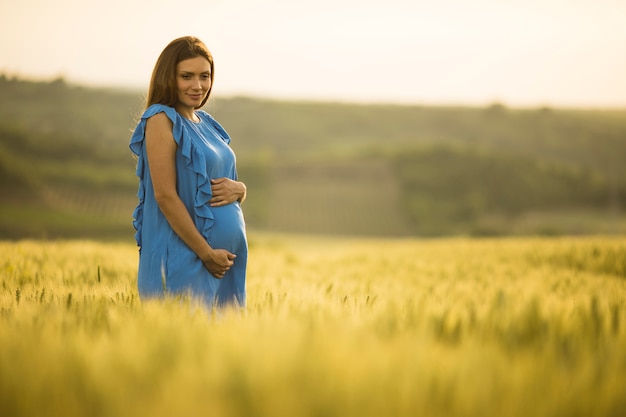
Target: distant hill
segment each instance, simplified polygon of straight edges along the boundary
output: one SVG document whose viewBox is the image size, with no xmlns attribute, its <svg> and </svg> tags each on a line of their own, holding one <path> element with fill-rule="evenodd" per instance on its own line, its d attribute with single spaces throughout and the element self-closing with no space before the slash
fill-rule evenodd
<svg viewBox="0 0 626 417">
<path fill-rule="evenodd" d="M 407 106 L 275 101 L 242 97 L 212 98 L 205 108 L 231 133 L 241 178 L 248 184 L 249 198 L 244 206 L 248 228 L 286 232 L 353 235 L 402 236 L 615 233 L 626 233 L 623 211 L 626 204 L 626 110 L 511 109 L 497 103 L 485 108 Z M 50 82 L 33 82 L 0 75 L 0 238 L 39 237 L 87 237 L 132 239 L 131 214 L 136 202 L 135 163 L 128 149 L 128 139 L 143 106 L 143 92 L 73 86 L 60 79 Z"/>
</svg>

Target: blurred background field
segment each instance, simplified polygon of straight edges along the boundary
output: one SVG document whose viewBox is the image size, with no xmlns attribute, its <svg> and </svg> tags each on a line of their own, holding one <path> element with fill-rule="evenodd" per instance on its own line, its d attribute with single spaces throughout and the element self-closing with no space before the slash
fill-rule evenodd
<svg viewBox="0 0 626 417">
<path fill-rule="evenodd" d="M 397 237 L 624 234 L 626 228 L 623 212 L 626 202 L 626 111 L 540 108 L 510 108 L 498 103 L 484 107 L 446 107 L 263 100 L 243 97 L 216 97 L 205 108 L 221 122 L 233 138 L 241 179 L 248 184 L 249 196 L 244 208 L 249 230 L 330 235 Z M 143 97 L 138 91 L 90 88 L 69 84 L 61 78 L 47 82 L 36 82 L 0 75 L 0 239 L 69 237 L 107 239 L 132 239 L 131 215 L 136 202 L 135 163 L 127 147 L 132 128 L 142 111 Z"/>
<path fill-rule="evenodd" d="M 85 240 L 0 242 L 0 413 L 4 416 L 172 416 L 176 415 L 245 416 L 451 416 L 618 417 L 626 414 L 626 264 L 619 238 L 379 239 L 319 238 L 253 233 L 250 237 L 249 295 L 247 312 L 228 311 L 215 315 L 186 300 L 140 301 L 135 287 L 137 249 L 130 243 L 105 243 Z"/>
</svg>

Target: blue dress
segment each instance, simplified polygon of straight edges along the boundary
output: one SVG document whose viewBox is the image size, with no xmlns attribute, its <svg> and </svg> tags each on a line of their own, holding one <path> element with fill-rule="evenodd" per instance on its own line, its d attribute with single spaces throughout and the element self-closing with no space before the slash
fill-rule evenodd
<svg viewBox="0 0 626 417">
<path fill-rule="evenodd" d="M 221 207 L 210 207 L 208 202 L 212 196 L 210 180 L 225 177 L 237 180 L 235 155 L 229 145 L 230 137 L 218 122 L 205 111 L 195 111 L 200 120 L 199 124 L 179 115 L 174 108 L 156 103 L 145 110 L 131 138 L 130 149 L 138 157 L 136 174 L 139 178 L 138 205 L 134 212 L 135 239 L 139 248 L 138 289 L 141 298 L 160 297 L 166 294 L 187 294 L 200 299 L 209 307 L 230 305 L 245 306 L 245 286 L 248 249 L 243 215 L 239 203 L 235 202 Z M 145 128 L 147 119 L 163 111 L 173 123 L 173 136 L 177 146 L 176 157 L 177 191 L 197 228 L 213 249 L 227 249 L 236 255 L 233 265 L 221 279 L 217 279 L 207 270 L 198 256 L 175 233 L 160 210 L 154 196 L 154 191 L 145 150 Z"/>
</svg>

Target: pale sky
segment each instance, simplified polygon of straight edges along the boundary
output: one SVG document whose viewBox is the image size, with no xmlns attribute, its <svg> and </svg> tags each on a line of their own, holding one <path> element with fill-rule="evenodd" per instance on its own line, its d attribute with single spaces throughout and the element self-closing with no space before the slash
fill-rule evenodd
<svg viewBox="0 0 626 417">
<path fill-rule="evenodd" d="M 152 68 L 162 49 L 174 38 L 191 34 L 204 40 L 214 55 L 216 70 L 214 93 L 219 96 L 248 95 L 273 98 L 428 104 L 489 104 L 497 101 L 511 106 L 626 107 L 626 0 L 210 0 L 192 1 L 126 0 L 0 0 L 0 72 L 27 78 L 51 79 L 60 76 L 75 84 L 147 88 Z"/>
</svg>

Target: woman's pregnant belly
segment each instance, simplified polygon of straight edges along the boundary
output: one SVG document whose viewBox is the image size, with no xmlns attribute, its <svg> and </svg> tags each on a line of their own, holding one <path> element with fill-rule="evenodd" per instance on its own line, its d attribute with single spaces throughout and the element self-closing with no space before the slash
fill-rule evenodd
<svg viewBox="0 0 626 417">
<path fill-rule="evenodd" d="M 245 223 L 242 210 L 238 202 L 237 202 L 219 207 L 212 207 L 211 210 L 214 217 L 214 223 L 210 231 L 209 238 L 209 244 L 215 249 L 226 249 L 234 253 L 247 249 Z"/>
</svg>

